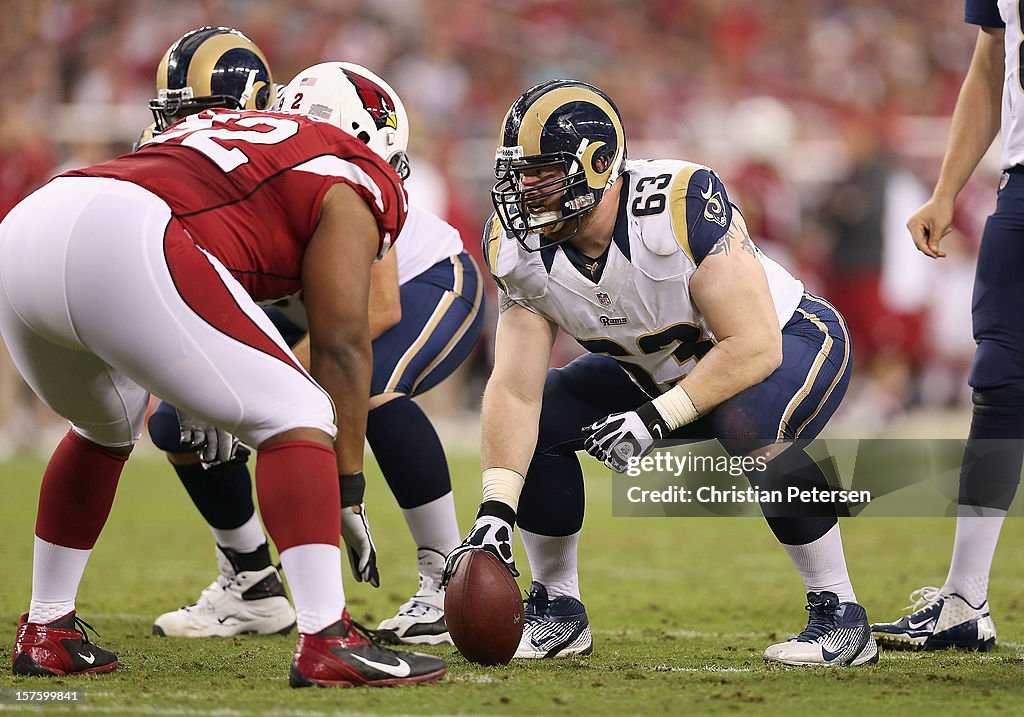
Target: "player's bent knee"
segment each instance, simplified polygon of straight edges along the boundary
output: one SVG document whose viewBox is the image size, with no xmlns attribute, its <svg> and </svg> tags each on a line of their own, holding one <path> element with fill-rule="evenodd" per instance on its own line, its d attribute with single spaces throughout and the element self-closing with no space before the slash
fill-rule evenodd
<svg viewBox="0 0 1024 717">
<path fill-rule="evenodd" d="M 371 411 L 380 407 L 396 399 L 406 395 L 405 393 L 393 391 L 394 392 L 386 392 L 374 395 L 369 398 L 368 409 Z"/>
<path fill-rule="evenodd" d="M 181 432 L 177 415 L 172 408 L 170 411 L 158 410 L 151 415 L 148 422 L 148 428 L 150 437 L 155 446 L 161 450 L 171 454 L 178 453 L 195 453 L 181 443 L 180 436 Z"/>
<path fill-rule="evenodd" d="M 87 443 L 90 447 L 114 457 L 123 458 L 130 455 L 134 447 L 134 441 L 127 444 L 118 444 L 110 445 L 106 442 L 90 434 L 88 430 L 73 424 L 70 435 Z"/>
</svg>

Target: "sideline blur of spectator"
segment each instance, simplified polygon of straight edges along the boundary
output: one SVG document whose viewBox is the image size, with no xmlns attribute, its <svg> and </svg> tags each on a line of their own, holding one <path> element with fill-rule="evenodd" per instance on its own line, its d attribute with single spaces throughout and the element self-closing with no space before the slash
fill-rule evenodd
<svg viewBox="0 0 1024 717">
<path fill-rule="evenodd" d="M 287 82 L 301 68 L 325 60 L 350 59 L 373 67 L 402 93 L 414 125 L 410 146 L 442 173 L 449 200 L 446 215 L 472 247 L 488 214 L 497 126 L 520 89 L 539 81 L 567 75 L 596 83 L 617 98 L 634 156 L 677 156 L 721 168 L 760 239 L 771 244 L 773 256 L 783 244 L 811 290 L 823 290 L 829 262 L 824 248 L 839 227 L 817 222 L 818 209 L 834 183 L 842 181 L 842 117 L 949 116 L 975 37 L 960 21 L 963 0 L 860 0 L 855 3 L 809 0 L 766 3 L 762 0 L 524 0 L 512 3 L 489 0 L 180 0 L 36 0 L 6 3 L 0 30 L 0 68 L 8 101 L 0 105 L 0 214 L 62 167 L 127 150 L 149 118 L 145 103 L 153 91 L 153 70 L 165 48 L 187 28 L 208 24 L 241 27 L 272 57 L 277 81 Z M 928 355 L 927 376 L 936 361 L 955 372 L 956 360 L 937 357 L 901 323 L 869 309 L 850 319 L 862 357 L 893 350 L 893 362 L 881 361 L 875 379 L 895 385 L 912 384 L 896 377 Z M 876 272 L 886 264 L 880 237 L 850 224 L 832 256 L 840 273 L 867 302 L 884 300 L 854 279 L 861 266 Z M 920 152 L 941 155 L 945 125 L 930 130 L 939 139 L 930 150 L 925 136 L 888 148 L 920 161 Z M 749 138 L 730 129 L 732 108 L 749 115 Z M 772 141 L 755 135 L 785 114 L 792 119 Z M 866 187 L 860 200 L 878 206 L 881 189 Z M 924 400 L 943 400 L 934 380 L 920 394 Z M 11 421 L 2 415 L 8 396 L 0 399 L 0 433 Z M 923 335 L 931 337 L 937 324 L 932 310 Z M 850 209 L 831 202 L 825 218 Z M 559 355 L 570 358 L 579 348 L 560 345 Z M 486 351 L 481 351 L 477 371 L 486 372 Z M 843 296 L 829 291 L 844 312 Z M 773 141 L 779 154 L 763 154 Z"/>
</svg>

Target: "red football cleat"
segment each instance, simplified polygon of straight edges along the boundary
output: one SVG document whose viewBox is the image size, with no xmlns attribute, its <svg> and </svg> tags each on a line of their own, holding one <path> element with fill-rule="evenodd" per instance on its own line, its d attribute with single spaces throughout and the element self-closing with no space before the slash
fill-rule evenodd
<svg viewBox="0 0 1024 717">
<path fill-rule="evenodd" d="M 28 613 L 21 616 L 13 651 L 12 670 L 15 675 L 47 676 L 52 677 L 78 674 L 101 673 L 115 670 L 119 665 L 117 655 L 90 642 L 84 629 L 93 629 L 73 612 L 46 624 L 28 622 Z"/>
<path fill-rule="evenodd" d="M 387 649 L 358 630 L 346 610 L 340 620 L 315 634 L 300 633 L 290 670 L 289 683 L 294 688 L 314 686 L 328 687 L 393 686 L 438 681 L 445 675 L 447 668 L 445 661 L 437 657 L 419 653 Z"/>
</svg>

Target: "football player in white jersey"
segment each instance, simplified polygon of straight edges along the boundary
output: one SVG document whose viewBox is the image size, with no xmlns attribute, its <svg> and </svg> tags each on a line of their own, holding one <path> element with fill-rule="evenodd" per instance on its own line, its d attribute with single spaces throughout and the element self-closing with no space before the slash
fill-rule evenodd
<svg viewBox="0 0 1024 717">
<path fill-rule="evenodd" d="M 518 521 L 534 579 L 526 604 L 524 633 L 516 657 L 543 658 L 591 652 L 592 638 L 577 575 L 577 549 L 583 517 L 583 477 L 576 452 L 584 449 L 617 471 L 652 449 L 655 439 L 719 439 L 730 453 L 764 457 L 766 468 L 747 476 L 755 486 L 828 487 L 818 467 L 791 441 L 815 437 L 839 404 L 849 381 L 851 362 L 846 326 L 831 304 L 804 291 L 802 284 L 753 245 L 720 177 L 707 167 L 679 160 L 628 160 L 619 111 L 600 89 L 576 80 L 554 80 L 533 87 L 513 103 L 503 122 L 496 158 L 495 213 L 483 235 L 488 266 L 501 291 L 494 369 L 485 392 L 482 417 L 483 500 L 476 523 L 463 544 L 448 557 L 447 577 L 465 551 L 483 548 L 496 553 L 516 575 L 511 548 L 513 525 Z M 764 516 L 805 580 L 810 617 L 803 633 L 766 649 L 764 659 L 794 665 L 860 665 L 877 661 L 877 648 L 847 572 L 834 505 L 807 512 L 764 503 Z M 562 368 L 548 370 L 552 342 L 558 329 L 567 332 L 590 352 Z"/>
<path fill-rule="evenodd" d="M 1001 528 L 1019 485 L 1024 453 L 1024 286 L 1017 273 L 1024 264 L 1024 120 L 1018 108 L 1024 100 L 1020 47 L 1023 41 L 1020 3 L 1007 0 L 965 0 L 965 22 L 978 27 L 975 51 L 953 112 L 951 130 L 940 173 L 931 197 L 906 223 L 917 248 L 932 259 L 946 256 L 939 243 L 951 230 L 956 198 L 1002 129 L 1001 177 L 995 211 L 988 219 L 983 231 L 977 263 L 972 308 L 973 332 L 977 348 L 969 380 L 973 393 L 972 422 L 960 472 L 957 518 L 951 565 L 942 587 L 925 586 L 911 593 L 910 614 L 895 621 L 872 625 L 876 639 L 888 646 L 930 650 L 956 647 L 987 652 L 995 646 L 996 632 L 988 601 L 989 575 Z"/>
<path fill-rule="evenodd" d="M 481 274 L 465 250 L 458 231 L 430 212 L 411 206 L 402 234 L 403 248 L 392 251 L 371 269 L 370 327 L 374 362 L 366 437 L 404 516 L 416 545 L 420 586 L 415 595 L 379 626 L 378 637 L 393 643 L 434 644 L 451 642 L 444 619 L 440 579 L 445 555 L 460 542 L 445 452 L 432 424 L 412 398 L 437 385 L 465 360 L 480 334 L 484 313 Z M 213 532 L 220 575 L 202 591 L 195 603 L 158 616 L 152 629 L 156 635 L 190 637 L 230 636 L 243 633 L 269 634 L 290 631 L 296 620 L 254 506 L 246 452 L 230 434 L 194 422 L 162 401 L 147 424 L 154 443 L 164 451 L 190 496 Z M 301 110 L 318 101 L 317 83 L 287 97 L 274 83 L 264 55 L 253 42 L 234 29 L 207 27 L 188 32 L 169 48 L 157 71 L 157 96 L 149 103 L 156 122 L 139 140 L 142 145 L 182 117 L 216 105 L 231 108 L 287 103 Z M 376 146 L 391 129 L 370 77 L 358 71 L 349 73 L 344 107 L 350 128 L 357 125 Z M 306 314 L 300 297 L 264 307 L 276 327 L 301 358 L 305 354 Z M 367 534 L 364 550 L 350 554 L 355 577 L 379 585 L 374 545 Z M 359 502 L 353 498 L 343 511 L 343 527 L 360 528 Z M 404 158 L 408 134 L 389 150 Z M 403 110 L 398 108 L 398 126 L 408 126 Z M 400 174 L 407 174 L 407 161 L 401 159 Z"/>
</svg>

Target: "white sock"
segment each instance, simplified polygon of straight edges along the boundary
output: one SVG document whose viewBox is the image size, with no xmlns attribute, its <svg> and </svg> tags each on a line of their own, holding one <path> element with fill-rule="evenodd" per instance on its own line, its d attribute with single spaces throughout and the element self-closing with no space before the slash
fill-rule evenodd
<svg viewBox="0 0 1024 717">
<path fill-rule="evenodd" d="M 445 556 L 462 541 L 457 522 L 453 493 L 450 491 L 444 495 L 418 507 L 402 510 L 411 534 L 418 548 L 428 548 Z"/>
<path fill-rule="evenodd" d="M 805 545 L 783 545 L 790 558 L 800 573 L 808 592 L 818 592 L 827 591 L 835 593 L 841 602 L 857 602 L 846 564 L 839 526 L 838 523 L 821 537 Z"/>
<path fill-rule="evenodd" d="M 979 607 L 987 598 L 988 581 L 994 554 L 1006 511 L 988 507 L 958 506 L 954 546 L 949 572 L 943 588 L 944 593 L 957 593 L 973 606 Z"/>
<path fill-rule="evenodd" d="M 59 546 L 35 536 L 34 545 L 32 596 L 29 611 L 29 622 L 45 624 L 63 616 L 74 610 L 77 591 L 91 551 Z"/>
<path fill-rule="evenodd" d="M 218 545 L 243 553 L 253 552 L 267 542 L 266 536 L 255 510 L 253 514 L 243 525 L 233 529 L 221 529 L 210 526 L 212 532 Z"/>
<path fill-rule="evenodd" d="M 341 552 L 338 546 L 323 544 L 302 544 L 287 549 L 279 554 L 295 608 L 297 625 L 299 633 L 313 634 L 340 620 L 345 606 L 345 598 L 341 574 Z"/>
<path fill-rule="evenodd" d="M 580 599 L 577 552 L 580 531 L 570 535 L 553 537 L 537 534 L 520 528 L 520 534 L 530 565 L 533 580 L 545 586 L 551 599 L 563 596 L 568 596 Z"/>
</svg>

